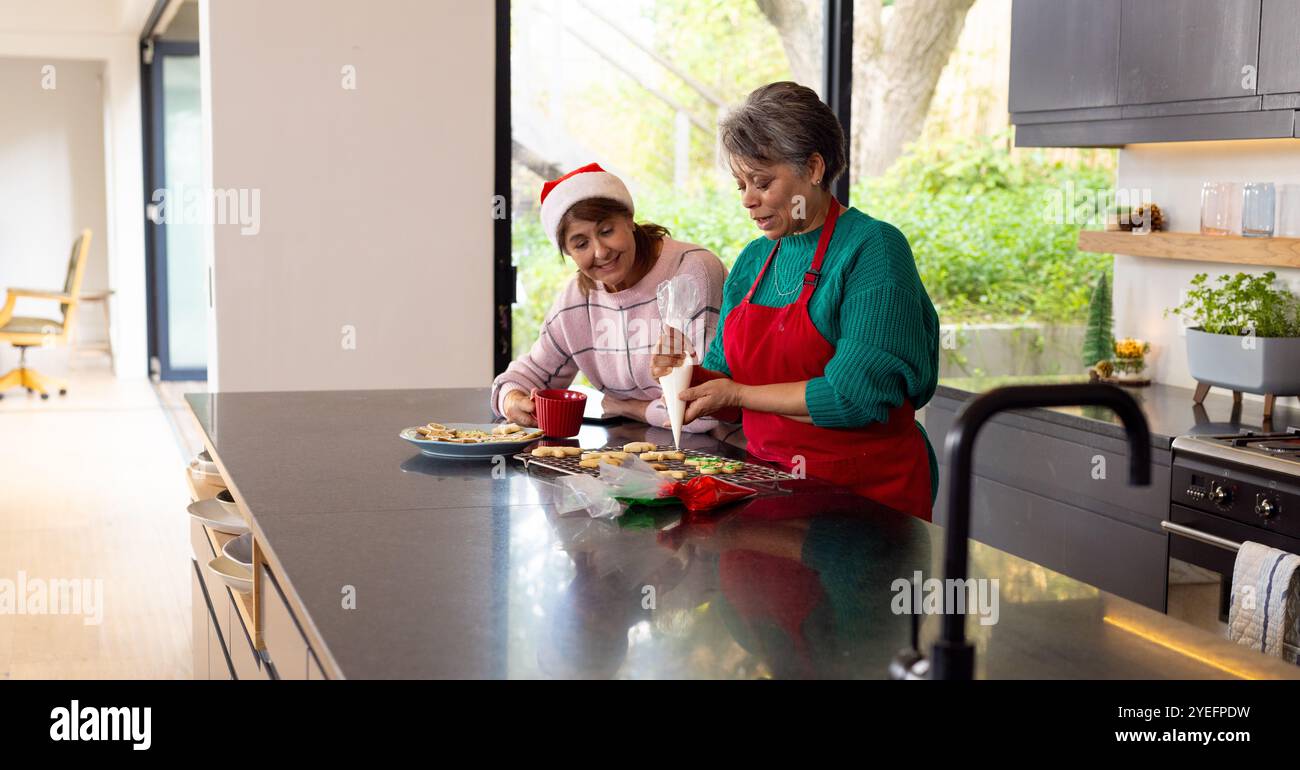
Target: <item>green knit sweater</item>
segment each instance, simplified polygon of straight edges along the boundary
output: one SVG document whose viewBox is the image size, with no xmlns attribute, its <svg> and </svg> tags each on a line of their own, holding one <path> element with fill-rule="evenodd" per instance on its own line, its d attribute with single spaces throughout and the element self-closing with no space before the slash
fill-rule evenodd
<svg viewBox="0 0 1300 770">
<path fill-rule="evenodd" d="M 907 239 L 897 228 L 850 207 L 841 213 L 824 259 L 819 282 L 808 306 L 812 323 L 836 349 L 822 376 L 808 381 L 804 397 L 814 424 L 825 427 L 857 427 L 887 420 L 889 410 L 908 400 L 918 410 L 934 396 L 938 375 L 939 325 L 937 314 L 920 279 Z M 785 237 L 776 258 L 752 298 L 753 303 L 780 308 L 796 300 L 804 273 L 809 267 L 821 233 L 819 229 Z M 744 298 L 772 248 L 772 241 L 760 236 L 743 249 L 725 282 L 719 326 L 702 366 L 730 375 L 724 352 L 724 319 Z M 937 484 L 937 468 L 931 459 L 932 481 Z"/>
</svg>

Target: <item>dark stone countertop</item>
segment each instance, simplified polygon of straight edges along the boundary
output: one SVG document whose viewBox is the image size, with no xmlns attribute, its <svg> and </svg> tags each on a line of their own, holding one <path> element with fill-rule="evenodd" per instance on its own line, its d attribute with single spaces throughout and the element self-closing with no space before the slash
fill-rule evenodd
<svg viewBox="0 0 1300 770">
<path fill-rule="evenodd" d="M 941 529 L 813 481 L 790 482 L 716 515 L 690 514 L 676 507 L 610 521 L 554 513 L 554 475 L 526 470 L 516 461 L 445 461 L 424 457 L 397 436 L 399 429 L 432 421 L 488 421 L 487 389 L 198 394 L 187 395 L 213 456 L 250 516 L 254 534 L 328 676 L 352 678 L 509 677 L 737 678 L 774 677 L 880 678 L 909 637 L 910 616 L 894 613 L 895 581 L 942 576 Z M 1300 676 L 1299 670 L 994 548 L 971 543 L 972 577 L 998 579 L 997 623 L 967 622 L 978 652 L 978 675 L 990 678 L 1196 678 Z M 584 427 L 579 439 L 584 448 L 642 440 L 670 442 L 665 430 L 627 423 Z M 690 436 L 690 447 L 733 456 L 740 451 L 705 436 Z M 926 649 L 937 632 L 939 616 L 927 615 L 920 631 Z M 347 586 L 355 592 L 356 608 L 345 609 L 340 597 Z"/>
<path fill-rule="evenodd" d="M 1221 389 L 1213 389 L 1201 405 L 1193 404 L 1193 389 L 1155 383 L 1150 386 L 1125 388 L 1136 400 L 1148 420 L 1153 446 L 1168 450 L 1173 437 L 1196 434 L 1234 434 L 1246 431 L 1284 430 L 1289 426 L 1300 427 L 1300 410 L 1276 406 L 1270 426 L 1264 426 L 1262 402 L 1246 401 L 1235 406 L 1231 395 Z M 1053 423 L 1120 439 L 1125 438 L 1122 424 L 1113 412 L 1101 407 L 1051 407 L 1016 411 Z M 934 397 L 963 402 L 975 395 L 997 387 L 1012 385 L 1088 382 L 1086 375 L 1072 376 L 1019 376 L 944 378 L 939 381 Z"/>
</svg>

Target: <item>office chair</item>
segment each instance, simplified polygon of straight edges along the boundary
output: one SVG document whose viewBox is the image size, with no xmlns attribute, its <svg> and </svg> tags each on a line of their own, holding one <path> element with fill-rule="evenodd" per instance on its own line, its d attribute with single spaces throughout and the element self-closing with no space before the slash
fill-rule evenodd
<svg viewBox="0 0 1300 770">
<path fill-rule="evenodd" d="M 25 357 L 27 348 L 36 346 L 43 347 L 66 344 L 72 331 L 79 302 L 80 291 L 92 235 L 91 229 L 84 229 L 73 244 L 63 291 L 59 292 L 12 288 L 8 289 L 4 306 L 0 311 L 0 343 L 7 343 L 19 349 L 19 367 L 0 377 L 0 399 L 6 390 L 21 386 L 29 392 L 38 392 L 42 399 L 48 399 L 50 389 L 56 389 L 61 396 L 67 393 L 67 382 L 48 377 L 26 367 Z M 12 315 L 18 298 L 38 299 L 59 302 L 62 320 Z"/>
</svg>

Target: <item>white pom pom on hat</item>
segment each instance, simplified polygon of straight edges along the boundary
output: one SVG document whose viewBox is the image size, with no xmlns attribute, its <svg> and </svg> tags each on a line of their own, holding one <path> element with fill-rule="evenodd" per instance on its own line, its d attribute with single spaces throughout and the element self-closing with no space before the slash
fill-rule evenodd
<svg viewBox="0 0 1300 770">
<path fill-rule="evenodd" d="M 634 213 L 633 199 L 625 184 L 616 176 L 606 171 L 596 163 L 591 163 L 545 183 L 542 188 L 540 214 L 543 227 L 549 238 L 558 248 L 558 229 L 561 219 L 573 205 L 587 199 L 604 198 L 615 200 L 625 205 L 630 215 Z"/>
</svg>

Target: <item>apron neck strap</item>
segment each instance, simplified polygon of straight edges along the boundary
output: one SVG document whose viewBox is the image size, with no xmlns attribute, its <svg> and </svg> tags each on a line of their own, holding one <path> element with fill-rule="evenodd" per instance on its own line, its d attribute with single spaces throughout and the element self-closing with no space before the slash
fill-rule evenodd
<svg viewBox="0 0 1300 770">
<path fill-rule="evenodd" d="M 832 197 L 814 256 L 809 269 L 805 274 L 803 290 L 800 295 L 799 301 L 807 301 L 816 285 L 822 263 L 834 230 L 841 206 L 837 200 Z M 758 274 L 741 304 L 749 303 L 778 251 L 780 246 L 780 239 L 774 245 Z"/>
<path fill-rule="evenodd" d="M 816 250 L 809 268 L 805 273 L 803 289 L 798 300 L 806 303 L 810 298 L 817 285 L 822 264 L 836 225 L 841 206 L 837 200 L 832 197 Z"/>
</svg>

